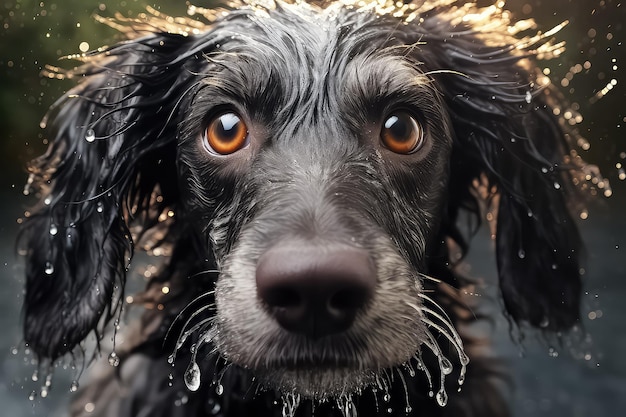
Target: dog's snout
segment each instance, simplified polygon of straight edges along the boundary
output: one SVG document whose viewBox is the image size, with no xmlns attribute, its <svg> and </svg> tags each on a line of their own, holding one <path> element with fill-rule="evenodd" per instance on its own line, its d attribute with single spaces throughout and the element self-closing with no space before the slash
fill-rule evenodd
<svg viewBox="0 0 626 417">
<path fill-rule="evenodd" d="M 374 265 L 367 252 L 358 248 L 346 247 L 327 249 L 309 245 L 273 247 L 260 257 L 257 265 L 256 274 L 257 293 L 280 325 L 287 330 L 315 338 L 347 330 L 351 325 L 359 309 L 363 308 L 373 294 L 376 283 L 376 275 Z"/>
</svg>

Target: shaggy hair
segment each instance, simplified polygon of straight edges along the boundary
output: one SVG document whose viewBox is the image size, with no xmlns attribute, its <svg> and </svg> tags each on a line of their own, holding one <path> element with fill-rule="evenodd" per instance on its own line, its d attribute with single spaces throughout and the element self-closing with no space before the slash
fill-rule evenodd
<svg viewBox="0 0 626 417">
<path fill-rule="evenodd" d="M 135 19 L 102 20 L 123 32 L 129 40 L 77 57 L 83 64 L 71 70 L 49 69 L 49 75 L 76 79 L 78 84 L 55 104 L 44 123 L 50 142 L 48 152 L 31 163 L 27 190 L 39 195 L 40 203 L 25 221 L 20 241 L 26 252 L 25 340 L 42 362 L 51 362 L 73 352 L 92 331 L 100 337 L 110 321 L 117 326 L 124 303 L 143 305 L 146 312 L 126 329 L 124 343 L 114 347 L 108 360 L 76 399 L 72 414 L 96 416 L 296 416 L 445 415 L 486 417 L 508 415 L 498 386 L 499 368 L 473 348 L 472 337 L 457 330 L 477 319 L 461 295 L 468 282 L 454 267 L 469 247 L 459 217 L 467 212 L 476 224 L 487 211 L 493 229 L 503 311 L 514 322 L 553 332 L 568 330 L 579 322 L 582 244 L 572 214 L 582 191 L 609 186 L 571 149 L 582 139 L 561 116 L 562 100 L 535 62 L 559 53 L 563 45 L 551 43 L 552 32 L 535 35 L 533 21 L 511 22 L 510 13 L 495 5 L 485 8 L 452 0 L 418 0 L 412 3 L 335 1 L 313 4 L 267 0 L 212 10 L 191 7 L 190 12 L 200 18 L 171 18 L 155 12 Z M 307 324 L 289 312 L 294 299 L 333 285 L 325 275 L 351 280 L 354 289 L 335 298 L 341 317 L 306 314 Z M 135 247 L 162 258 L 159 267 L 147 267 L 148 287 L 143 293 L 125 298 L 126 276 Z M 297 269 L 299 292 L 266 293 L 267 281 Z M 417 142 L 408 150 L 395 140 L 406 133 Z M 322 269 L 312 279 L 309 261 Z M 230 142 L 214 144 L 212 134 Z"/>
</svg>

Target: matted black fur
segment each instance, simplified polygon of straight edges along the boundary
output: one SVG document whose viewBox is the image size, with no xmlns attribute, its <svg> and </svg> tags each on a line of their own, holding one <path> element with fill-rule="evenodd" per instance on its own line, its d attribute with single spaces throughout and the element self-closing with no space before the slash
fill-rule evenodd
<svg viewBox="0 0 626 417">
<path fill-rule="evenodd" d="M 128 34 L 129 40 L 80 57 L 84 64 L 70 71 L 51 70 L 79 84 L 57 102 L 46 121 L 50 149 L 30 165 L 29 185 L 41 201 L 25 222 L 20 244 L 26 249 L 25 341 L 42 360 L 56 360 L 71 351 L 92 332 L 101 333 L 123 305 L 126 274 L 134 246 L 163 256 L 163 265 L 152 276 L 147 290 L 131 300 L 147 308 L 141 320 L 125 330 L 126 342 L 115 349 L 112 367 L 105 363 L 74 402 L 73 415 L 141 416 L 402 415 L 502 416 L 508 413 L 498 388 L 499 369 L 475 349 L 468 334 L 461 341 L 454 327 L 476 319 L 461 297 L 466 280 L 455 272 L 456 252 L 468 249 L 458 224 L 462 211 L 479 218 L 486 207 L 494 218 L 498 273 L 505 312 L 512 320 L 551 331 L 568 330 L 579 321 L 582 245 L 572 214 L 581 189 L 592 188 L 592 171 L 572 149 L 579 137 L 559 115 L 560 97 L 537 67 L 537 58 L 549 58 L 562 46 L 551 44 L 551 33 L 536 35 L 530 22 L 511 22 L 509 13 L 497 7 L 483 8 L 450 0 L 427 0 L 404 4 L 341 1 L 317 4 L 259 1 L 224 10 L 190 9 L 207 21 L 154 16 L 108 21 Z M 310 327 L 280 313 L 291 303 L 262 292 L 267 268 L 259 265 L 269 258 L 279 274 L 314 260 L 338 275 L 363 274 L 372 285 L 340 300 L 347 316 L 328 326 L 313 314 Z M 232 152 L 218 152 L 207 143 L 207 128 L 226 114 L 245 124 L 246 142 Z M 380 139 L 386 123 L 398 114 L 407 116 L 421 133 L 420 145 L 403 154 Z M 367 259 L 365 271 L 324 263 L 344 250 L 348 260 Z M 199 381 L 185 375 L 188 365 L 198 362 Z M 465 354 L 471 359 L 464 377 Z M 420 369 L 427 367 L 432 383 Z M 317 274 L 311 291 L 318 291 Z"/>
</svg>

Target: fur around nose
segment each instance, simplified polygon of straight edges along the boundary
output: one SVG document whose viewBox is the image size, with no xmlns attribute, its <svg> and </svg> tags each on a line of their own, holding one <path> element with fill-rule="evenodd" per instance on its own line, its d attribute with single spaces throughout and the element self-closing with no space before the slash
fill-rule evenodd
<svg viewBox="0 0 626 417">
<path fill-rule="evenodd" d="M 366 251 L 352 247 L 326 248 L 308 244 L 299 244 L 294 246 L 280 246 L 271 248 L 259 258 L 256 271 L 257 294 L 280 325 L 288 331 L 302 334 L 315 339 L 331 334 L 345 331 L 350 327 L 359 309 L 363 308 L 373 294 L 376 283 L 376 272 L 373 262 Z"/>
</svg>

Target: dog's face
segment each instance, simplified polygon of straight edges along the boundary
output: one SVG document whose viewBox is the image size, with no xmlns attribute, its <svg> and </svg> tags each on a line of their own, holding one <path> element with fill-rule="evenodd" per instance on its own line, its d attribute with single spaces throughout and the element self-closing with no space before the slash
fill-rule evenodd
<svg viewBox="0 0 626 417">
<path fill-rule="evenodd" d="M 421 273 L 425 271 L 427 253 L 438 230 L 448 175 L 452 136 L 448 115 L 432 80 L 425 75 L 418 51 L 406 53 L 415 39 L 394 39 L 394 26 L 375 23 L 376 13 L 369 13 L 352 26 L 346 23 L 354 14 L 332 16 L 299 7 L 262 16 L 241 15 L 215 30 L 226 40 L 208 55 L 200 82 L 189 103 L 180 138 L 180 179 L 189 197 L 184 210 L 198 221 L 220 270 L 216 288 L 217 316 L 213 340 L 221 354 L 236 364 L 250 369 L 267 383 L 314 397 L 353 391 L 379 371 L 409 361 L 430 338 L 423 318 Z"/>
<path fill-rule="evenodd" d="M 357 5 L 348 0 L 316 6 L 263 2 L 228 11 L 202 11 L 208 22 L 155 17 L 126 22 L 131 40 L 84 57 L 85 64 L 65 74 L 82 77 L 80 84 L 57 103 L 49 118 L 50 150 L 32 163 L 30 184 L 41 198 L 41 204 L 25 222 L 22 241 L 26 250 L 25 339 L 40 357 L 55 359 L 72 350 L 89 333 L 110 321 L 119 307 L 132 245 L 149 237 L 172 251 L 152 285 L 174 285 L 147 303 L 162 306 L 161 321 L 183 328 L 172 350 L 186 350 L 194 361 L 201 352 L 214 353 L 251 372 L 261 385 L 282 392 L 321 400 L 360 392 L 367 384 L 386 385 L 389 367 L 411 376 L 415 365 L 439 382 L 439 404 L 445 404 L 444 378 L 452 373 L 462 383 L 468 359 L 454 325 L 472 315 L 449 292 L 466 282 L 455 270 L 450 248 L 468 249 L 458 221 L 462 211 L 479 220 L 482 206 L 492 209 L 498 274 L 505 313 L 514 321 L 554 331 L 569 329 L 579 320 L 581 242 L 569 208 L 580 188 L 609 187 L 571 148 L 581 138 L 560 119 L 560 96 L 535 66 L 537 56 L 548 57 L 556 48 L 545 35 L 517 37 L 530 23 L 515 25 L 500 5 L 481 9 L 470 3 L 436 0 L 405 4 L 375 2 Z M 165 331 L 153 330 L 152 339 L 165 339 Z"/>
</svg>

